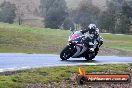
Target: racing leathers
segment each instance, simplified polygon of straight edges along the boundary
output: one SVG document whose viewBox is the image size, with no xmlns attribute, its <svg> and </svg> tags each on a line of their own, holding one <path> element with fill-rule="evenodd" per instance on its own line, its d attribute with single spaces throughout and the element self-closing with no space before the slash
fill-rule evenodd
<svg viewBox="0 0 132 88">
<path fill-rule="evenodd" d="M 86 32 L 87 33 L 88 31 L 88 36 L 86 36 L 82 39 L 82 43 L 88 48 L 89 48 L 90 53 L 91 52 L 94 52 L 94 45 L 96 41 L 98 44 L 98 49 L 99 51 L 99 47 L 103 44 L 103 39 L 99 34 L 99 30 L 97 27 L 96 30 L 94 32 L 90 33 L 91 32 L 87 29 L 88 30 L 82 30 L 80 31 L 84 36 Z"/>
</svg>

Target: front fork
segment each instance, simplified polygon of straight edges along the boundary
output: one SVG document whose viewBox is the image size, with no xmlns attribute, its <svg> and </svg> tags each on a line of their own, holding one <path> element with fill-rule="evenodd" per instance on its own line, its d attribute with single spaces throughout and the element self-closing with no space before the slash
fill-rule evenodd
<svg viewBox="0 0 132 88">
<path fill-rule="evenodd" d="M 77 44 L 70 43 L 68 44 L 67 45 L 71 51 L 72 55 L 74 55 L 76 48 L 75 44 L 76 45 Z"/>
</svg>

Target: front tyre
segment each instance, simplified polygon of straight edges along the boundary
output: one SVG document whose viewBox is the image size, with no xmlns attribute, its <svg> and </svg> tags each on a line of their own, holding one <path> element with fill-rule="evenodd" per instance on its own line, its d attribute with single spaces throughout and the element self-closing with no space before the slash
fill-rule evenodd
<svg viewBox="0 0 132 88">
<path fill-rule="evenodd" d="M 60 57 L 62 60 L 66 60 L 70 58 L 72 53 L 71 52 L 71 48 L 68 46 L 67 46 L 61 51 L 60 56 Z"/>
</svg>

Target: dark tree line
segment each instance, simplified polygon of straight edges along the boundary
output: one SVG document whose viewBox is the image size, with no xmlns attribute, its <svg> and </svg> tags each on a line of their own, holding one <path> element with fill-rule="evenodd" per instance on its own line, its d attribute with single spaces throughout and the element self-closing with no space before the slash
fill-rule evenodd
<svg viewBox="0 0 132 88">
<path fill-rule="evenodd" d="M 106 4 L 106 9 L 103 11 L 101 10 L 96 6 L 92 4 L 92 0 L 85 0 L 81 1 L 78 7 L 74 10 L 68 10 L 67 6 L 66 8 L 66 4 L 65 0 L 41 0 L 41 13 L 44 18 L 45 27 L 55 28 L 59 28 L 61 25 L 64 29 L 68 29 L 73 28 L 74 30 L 75 25 L 79 25 L 80 27 L 84 29 L 88 27 L 88 24 L 93 23 L 95 23 L 100 28 L 102 32 L 119 33 L 128 33 L 132 32 L 131 30 L 132 18 L 132 1 L 120 0 L 108 0 Z"/>
<path fill-rule="evenodd" d="M 79 6 L 75 11 L 74 9 L 75 14 L 74 12 L 73 15 L 72 14 L 75 24 L 80 24 L 80 25 L 83 29 L 87 28 L 90 23 L 94 23 L 97 24 L 98 19 L 97 21 L 98 18 L 99 12 L 100 14 L 100 10 L 96 5 L 95 7 L 92 3 L 92 0 L 82 0 L 84 1 L 80 2 Z"/>
<path fill-rule="evenodd" d="M 119 33 L 132 34 L 132 1 L 130 0 L 107 0 L 106 7 L 106 9 L 102 11 L 97 6 L 93 5 L 92 0 L 82 0 L 77 8 L 73 10 L 72 9 L 68 9 L 65 0 L 41 0 L 39 10 L 41 11 L 35 11 L 39 13 L 36 14 L 40 14 L 40 16 L 44 18 L 43 22 L 44 22 L 45 27 L 56 29 L 61 28 L 68 30 L 72 28 L 73 29 L 78 28 L 76 27 L 84 29 L 87 28 L 90 23 L 95 23 L 100 29 L 100 31 L 105 32 L 115 33 Z M 17 9 L 15 5 L 5 1 L 0 6 L 0 22 L 13 23 L 15 18 L 16 18 L 16 15 Z"/>
<path fill-rule="evenodd" d="M 9 2 L 5 2 L 7 1 L 3 2 L 0 6 L 0 22 L 11 23 L 13 23 L 16 16 L 15 12 L 16 8 L 14 4 L 12 4 Z"/>
<path fill-rule="evenodd" d="M 132 18 L 131 15 L 132 17 L 132 8 L 128 3 L 127 1 L 123 0 L 110 0 L 112 1 L 107 1 L 107 9 L 101 13 L 100 17 L 98 18 L 100 18 L 98 24 L 99 22 L 100 28 L 104 29 L 105 32 L 118 33 L 126 33 L 124 34 L 132 32 L 130 30 Z"/>
<path fill-rule="evenodd" d="M 45 27 L 48 27 L 58 29 L 63 23 L 68 14 L 67 11 L 66 3 L 65 0 L 41 0 L 41 4 L 40 7 L 42 14 L 42 15 L 44 18 L 44 23 Z"/>
</svg>

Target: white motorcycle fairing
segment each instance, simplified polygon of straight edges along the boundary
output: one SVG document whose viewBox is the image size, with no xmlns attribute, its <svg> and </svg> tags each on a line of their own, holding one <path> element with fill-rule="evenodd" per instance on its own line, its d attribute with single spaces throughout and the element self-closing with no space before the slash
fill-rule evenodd
<svg viewBox="0 0 132 88">
<path fill-rule="evenodd" d="M 77 44 L 76 48 L 77 50 L 77 51 L 72 57 L 72 58 L 76 58 L 87 50 L 87 48 L 81 44 Z"/>
</svg>

